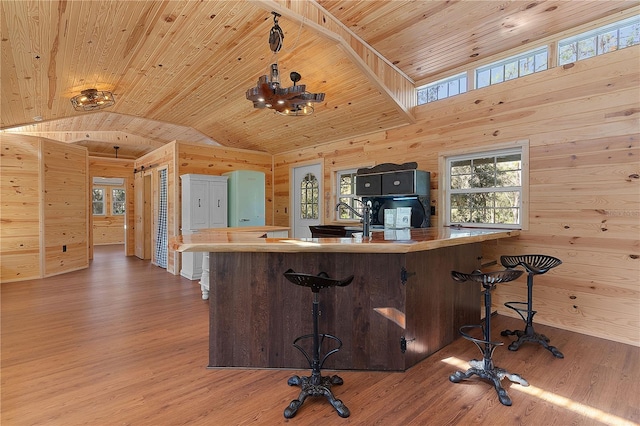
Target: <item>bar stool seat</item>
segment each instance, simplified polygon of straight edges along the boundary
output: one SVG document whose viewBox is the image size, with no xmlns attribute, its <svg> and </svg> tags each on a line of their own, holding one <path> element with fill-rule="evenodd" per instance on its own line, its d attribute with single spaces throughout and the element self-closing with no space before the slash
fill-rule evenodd
<svg viewBox="0 0 640 426">
<path fill-rule="evenodd" d="M 482 284 L 484 297 L 485 316 L 483 324 L 462 326 L 459 330 L 461 335 L 475 344 L 483 355 L 483 360 L 472 359 L 469 363 L 470 367 L 466 372 L 457 371 L 449 377 L 451 382 L 458 383 L 470 377 L 475 374 L 481 378 L 492 382 L 496 390 L 499 399 L 502 404 L 508 406 L 512 405 L 512 401 L 508 393 L 501 385 L 501 381 L 505 376 L 511 381 L 524 386 L 529 386 L 528 382 L 518 374 L 514 374 L 495 366 L 492 359 L 493 351 L 504 342 L 491 341 L 491 290 L 495 288 L 496 284 L 514 280 L 521 276 L 524 271 L 516 270 L 504 270 L 484 273 L 480 271 L 475 271 L 470 274 L 454 271 L 450 272 L 455 281 L 461 282 L 470 281 Z M 473 337 L 469 332 L 474 329 L 482 329 L 482 338 Z"/>
<path fill-rule="evenodd" d="M 332 385 L 343 385 L 343 380 L 338 376 L 321 376 L 321 369 L 327 358 L 341 349 L 343 343 L 338 337 L 325 333 L 319 333 L 318 328 L 319 306 L 318 295 L 321 289 L 333 287 L 343 287 L 349 285 L 355 277 L 351 276 L 344 279 L 332 279 L 325 272 L 321 272 L 317 275 L 298 273 L 290 269 L 283 274 L 287 279 L 297 285 L 310 288 L 313 293 L 313 333 L 300 336 L 294 340 L 293 344 L 306 358 L 311 369 L 311 376 L 302 376 L 294 375 L 288 379 L 288 385 L 293 386 L 300 386 L 301 390 L 298 398 L 292 401 L 284 411 L 284 418 L 293 418 L 308 396 L 324 396 L 335 409 L 340 417 L 346 418 L 350 415 L 350 411 L 341 400 L 335 398 L 331 390 Z M 321 347 L 325 339 L 335 342 L 336 346 L 321 357 Z M 311 355 L 298 344 L 307 339 L 313 339 L 313 349 Z"/>
<path fill-rule="evenodd" d="M 533 322 L 533 318 L 537 311 L 533 310 L 533 276 L 543 274 L 562 263 L 562 261 L 552 256 L 536 254 L 528 255 L 505 256 L 501 256 L 501 262 L 504 267 L 511 269 L 521 266 L 525 269 L 528 274 L 527 279 L 527 288 L 528 296 L 526 302 L 506 302 L 504 305 L 518 313 L 524 322 L 525 326 L 524 330 L 505 330 L 501 332 L 501 336 L 517 336 L 517 340 L 513 341 L 508 347 L 509 350 L 516 351 L 522 344 L 527 342 L 538 343 L 547 349 L 557 358 L 564 358 L 564 356 L 556 347 L 549 345 L 550 339 L 543 334 L 535 332 Z"/>
</svg>

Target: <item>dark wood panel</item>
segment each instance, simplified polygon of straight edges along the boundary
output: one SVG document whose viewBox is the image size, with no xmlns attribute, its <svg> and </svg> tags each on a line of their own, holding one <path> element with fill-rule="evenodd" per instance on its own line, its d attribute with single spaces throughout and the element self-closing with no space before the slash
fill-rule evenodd
<svg viewBox="0 0 640 426">
<path fill-rule="evenodd" d="M 319 294 L 320 316 L 319 331 L 340 337 L 344 345 L 341 351 L 327 359 L 325 367 L 340 369 L 405 370 L 454 340 L 460 325 L 479 321 L 479 306 L 477 293 L 467 286 L 458 285 L 450 279 L 451 269 L 473 270 L 479 266 L 480 244 L 473 244 L 408 254 L 298 253 L 211 253 L 210 340 L 210 366 L 267 367 L 305 367 L 305 358 L 291 345 L 296 337 L 311 333 L 313 327 L 311 311 L 313 295 L 310 289 L 291 284 L 282 274 L 290 268 L 298 272 L 314 274 L 325 272 L 334 279 L 355 275 L 350 286 L 324 289 Z M 391 309 L 406 315 L 406 331 L 400 324 L 377 312 L 376 308 Z M 404 267 L 411 276 L 406 283 L 402 283 L 401 272 Z M 409 340 L 408 351 L 404 353 L 401 347 L 401 338 Z M 327 339 L 327 350 L 332 347 Z"/>
</svg>

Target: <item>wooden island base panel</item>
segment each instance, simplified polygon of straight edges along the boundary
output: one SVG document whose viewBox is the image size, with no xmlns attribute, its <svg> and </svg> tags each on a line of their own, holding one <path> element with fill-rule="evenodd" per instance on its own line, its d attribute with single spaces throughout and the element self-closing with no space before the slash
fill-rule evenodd
<svg viewBox="0 0 640 426">
<path fill-rule="evenodd" d="M 298 336 L 311 333 L 313 329 L 311 311 L 313 295 L 310 289 L 294 285 L 282 275 L 287 269 L 312 274 L 326 272 L 330 277 L 341 279 L 353 275 L 355 280 L 348 286 L 324 289 L 319 293 L 320 312 L 319 332 L 338 336 L 343 342 L 342 349 L 328 358 L 322 368 L 392 371 L 404 371 L 456 339 L 460 325 L 480 322 L 480 290 L 454 282 L 450 274 L 451 270 L 472 271 L 480 267 L 482 241 L 519 235 L 518 231 L 435 228 L 411 229 L 410 239 L 397 240 L 389 233 L 375 231 L 369 239 L 340 238 L 288 239 L 251 237 L 251 232 L 238 236 L 229 231 L 211 232 L 201 235 L 181 236 L 171 241 L 172 248 L 181 251 L 210 251 L 210 308 L 209 367 L 308 368 L 307 359 L 291 344 Z M 331 351 L 333 342 L 326 339 L 326 351 Z"/>
</svg>

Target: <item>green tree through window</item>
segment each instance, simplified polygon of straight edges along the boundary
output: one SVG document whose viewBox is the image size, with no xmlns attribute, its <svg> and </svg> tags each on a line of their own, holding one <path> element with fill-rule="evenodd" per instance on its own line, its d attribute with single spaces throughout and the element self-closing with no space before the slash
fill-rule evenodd
<svg viewBox="0 0 640 426">
<path fill-rule="evenodd" d="M 448 166 L 449 193 L 448 208 L 448 224 L 460 224 L 467 225 L 476 224 L 517 226 L 521 225 L 522 191 L 522 160 L 519 147 L 517 151 L 507 151 L 449 158 L 447 162 Z"/>
</svg>

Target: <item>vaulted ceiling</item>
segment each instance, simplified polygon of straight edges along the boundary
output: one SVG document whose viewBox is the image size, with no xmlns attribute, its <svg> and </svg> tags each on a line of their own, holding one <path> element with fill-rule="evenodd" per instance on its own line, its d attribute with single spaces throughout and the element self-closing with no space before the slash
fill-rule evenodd
<svg viewBox="0 0 640 426">
<path fill-rule="evenodd" d="M 120 158 L 136 158 L 175 139 L 276 153 L 401 126 L 413 123 L 414 87 L 446 72 L 519 46 L 530 45 L 546 37 L 638 5 L 636 1 L 565 0 L 491 1 L 404 1 L 296 0 L 125 1 L 1 0 L 1 128 L 6 131 L 36 135 L 87 146 L 93 155 L 113 156 L 118 145 Z M 255 110 L 244 94 L 277 59 L 284 87 L 290 85 L 286 78 L 292 70 L 300 73 L 308 91 L 325 93 L 325 99 L 309 117 L 285 117 L 268 110 Z M 76 112 L 68 99 L 89 87 L 114 92 L 116 105 L 96 112 Z M 280 13 L 279 23 L 284 32 L 284 48 L 276 55 L 269 49 L 268 36 L 273 23 L 271 11 Z"/>
</svg>

